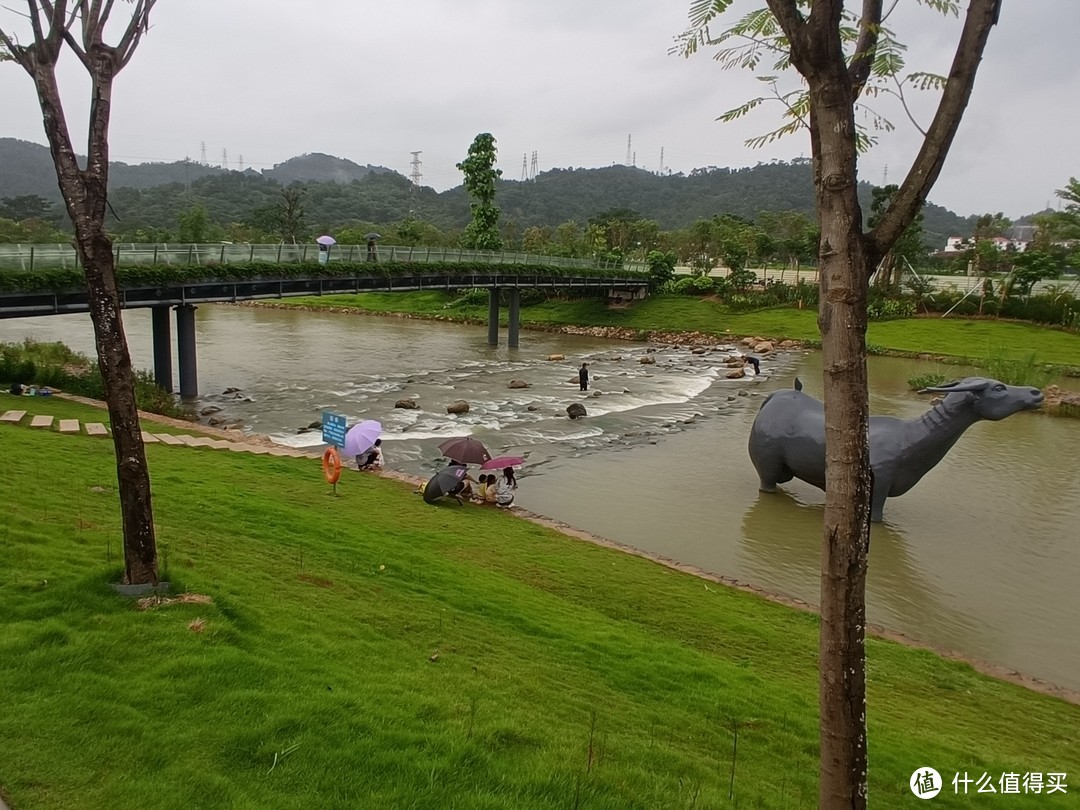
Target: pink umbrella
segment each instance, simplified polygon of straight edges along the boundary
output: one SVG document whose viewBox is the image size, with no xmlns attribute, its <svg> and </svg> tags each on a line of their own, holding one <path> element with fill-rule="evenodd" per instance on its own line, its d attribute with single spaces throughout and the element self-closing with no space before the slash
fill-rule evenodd
<svg viewBox="0 0 1080 810">
<path fill-rule="evenodd" d="M 324 235 L 317 237 L 315 241 L 319 244 L 325 246 L 331 246 L 336 244 L 336 239 L 329 235 Z"/>
<path fill-rule="evenodd" d="M 514 467 L 522 465 L 525 460 L 523 457 L 511 456 L 500 456 L 484 462 L 480 467 L 481 470 L 501 469 L 507 467 Z"/>
</svg>

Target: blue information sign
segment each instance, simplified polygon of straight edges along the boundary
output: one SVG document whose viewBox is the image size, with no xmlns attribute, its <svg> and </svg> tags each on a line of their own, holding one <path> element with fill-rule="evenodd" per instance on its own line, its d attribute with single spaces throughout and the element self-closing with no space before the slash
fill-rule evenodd
<svg viewBox="0 0 1080 810">
<path fill-rule="evenodd" d="M 346 432 L 346 416 L 328 411 L 322 412 L 322 437 L 324 442 L 337 447 L 341 447 L 344 445 Z"/>
</svg>

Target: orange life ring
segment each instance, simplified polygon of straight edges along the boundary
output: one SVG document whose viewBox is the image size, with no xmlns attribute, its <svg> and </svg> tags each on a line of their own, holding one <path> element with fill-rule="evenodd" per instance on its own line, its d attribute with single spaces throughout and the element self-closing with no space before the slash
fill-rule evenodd
<svg viewBox="0 0 1080 810">
<path fill-rule="evenodd" d="M 340 478 L 342 467 L 340 455 L 335 447 L 329 446 L 324 452 L 322 459 L 322 468 L 327 482 L 331 484 L 336 484 Z"/>
</svg>

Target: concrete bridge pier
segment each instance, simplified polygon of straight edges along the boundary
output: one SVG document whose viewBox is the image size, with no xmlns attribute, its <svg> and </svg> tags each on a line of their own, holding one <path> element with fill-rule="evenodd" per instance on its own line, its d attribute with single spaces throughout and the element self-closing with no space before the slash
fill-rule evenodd
<svg viewBox="0 0 1080 810">
<path fill-rule="evenodd" d="M 516 287 L 508 290 L 509 307 L 508 314 L 508 348 L 515 349 L 519 347 L 520 300 L 520 289 Z"/>
<path fill-rule="evenodd" d="M 177 336 L 179 357 L 179 377 L 180 393 L 182 398 L 193 398 L 198 396 L 197 361 L 195 325 L 195 312 L 198 307 L 188 304 L 183 304 L 176 307 Z"/>
<path fill-rule="evenodd" d="M 500 301 L 500 288 L 496 287 L 491 287 L 489 291 L 488 326 L 488 346 L 498 346 L 499 317 Z"/>
<path fill-rule="evenodd" d="M 173 381 L 170 314 L 168 305 L 152 307 L 152 332 L 154 375 L 156 384 L 166 392 L 173 392 Z"/>
</svg>

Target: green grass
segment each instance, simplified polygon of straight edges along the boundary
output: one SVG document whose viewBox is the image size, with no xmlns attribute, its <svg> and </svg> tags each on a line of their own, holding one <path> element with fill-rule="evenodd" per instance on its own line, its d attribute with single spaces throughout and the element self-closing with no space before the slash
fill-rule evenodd
<svg viewBox="0 0 1080 810">
<path fill-rule="evenodd" d="M 119 572 L 119 519 L 111 443 L 0 424 L 7 468 L 0 489 L 6 507 L 0 546 L 0 789 L 15 810 L 30 808 L 353 808 L 357 807 L 524 808 L 813 807 L 816 803 L 817 617 L 534 526 L 497 510 L 455 505 L 426 506 L 403 483 L 348 473 L 332 497 L 316 461 L 149 445 L 159 545 L 169 578 L 191 592 L 212 596 L 213 605 L 175 605 L 142 612 L 107 587 Z M 909 801 L 907 781 L 915 767 L 930 764 L 943 772 L 1064 771 L 1075 761 L 1080 708 L 981 676 L 966 666 L 879 639 L 869 642 L 870 800 L 878 807 Z M 979 807 L 1048 807 L 1048 796 L 979 796 Z M 729 801 L 733 728 L 739 731 L 733 801 Z M 957 808 L 968 803 L 943 792 L 936 802 Z M 76 405 L 52 401 L 47 413 Z"/>
</svg>

